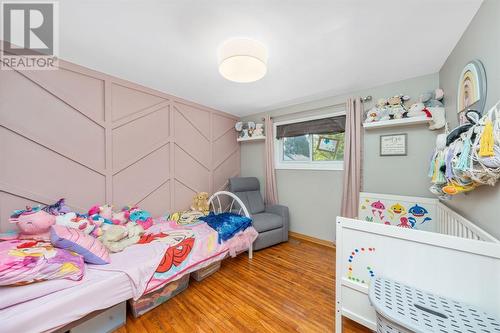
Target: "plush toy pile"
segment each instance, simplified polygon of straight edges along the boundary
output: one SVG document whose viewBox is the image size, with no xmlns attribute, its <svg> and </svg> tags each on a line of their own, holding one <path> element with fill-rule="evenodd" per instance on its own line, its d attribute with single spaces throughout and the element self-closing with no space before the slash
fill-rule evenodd
<svg viewBox="0 0 500 333">
<path fill-rule="evenodd" d="M 500 177 L 500 101 L 481 118 L 478 112 L 470 110 L 465 115 L 470 122 L 459 126 L 447 134 L 438 135 L 435 150 L 430 164 L 429 173 L 432 184 L 430 191 L 443 199 L 449 199 L 456 194 L 470 191 L 481 185 L 495 185 Z"/>
<path fill-rule="evenodd" d="M 444 93 L 442 89 L 436 89 L 436 90 L 424 93 L 418 99 L 412 103 L 410 103 L 410 96 L 404 95 L 398 95 L 385 99 L 386 98 L 379 99 L 374 107 L 367 111 L 365 122 L 366 123 L 416 117 L 426 117 L 430 119 L 430 124 L 429 129 L 433 130 L 442 128 L 445 124 L 445 111 L 443 103 Z"/>
<path fill-rule="evenodd" d="M 93 206 L 85 213 L 76 212 L 66 205 L 63 198 L 51 205 L 32 207 L 14 211 L 8 221 L 17 225 L 19 232 L 0 233 L 0 286 L 26 284 L 54 279 L 63 279 L 80 280 L 84 274 L 84 262 L 88 264 L 103 265 L 111 262 L 110 252 L 119 252 L 132 245 L 141 243 L 141 238 L 155 223 L 150 213 L 135 206 L 125 207 L 119 211 L 114 211 L 111 205 Z M 190 228 L 202 223 L 199 218 L 206 215 L 209 209 L 208 193 L 202 192 L 194 196 L 191 211 L 182 211 L 156 220 L 156 227 L 160 227 L 162 222 L 173 223 L 180 228 Z"/>
<path fill-rule="evenodd" d="M 47 241 L 51 240 L 51 230 L 53 226 L 64 227 L 76 230 L 86 236 L 96 238 L 103 243 L 106 248 L 112 252 L 118 252 L 131 245 L 136 243 L 144 232 L 153 225 L 153 219 L 150 213 L 137 207 L 124 207 L 121 211 L 115 212 L 110 205 L 98 206 L 93 206 L 84 214 L 72 211 L 69 207 L 65 205 L 64 199 L 61 199 L 54 204 L 43 207 L 26 207 L 26 209 L 18 210 L 14 211 L 10 218 L 10 223 L 16 223 L 19 230 L 19 234 L 9 235 L 9 239 L 30 239 L 34 240 Z"/>
</svg>

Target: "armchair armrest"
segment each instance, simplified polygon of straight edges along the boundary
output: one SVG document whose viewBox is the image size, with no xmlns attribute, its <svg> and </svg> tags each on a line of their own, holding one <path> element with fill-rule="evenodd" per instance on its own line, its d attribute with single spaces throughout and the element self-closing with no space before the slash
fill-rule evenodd
<svg viewBox="0 0 500 333">
<path fill-rule="evenodd" d="M 270 213 L 282 216 L 287 216 L 288 214 L 288 207 L 282 205 L 276 204 L 278 205 L 267 206 L 265 207 L 265 211 L 266 213 Z"/>
<path fill-rule="evenodd" d="M 285 206 L 277 204 L 278 205 L 266 206 L 265 208 L 265 212 L 275 214 L 281 216 L 283 220 L 283 237 L 282 241 L 287 241 L 288 239 L 289 225 L 289 210 L 287 206 Z"/>
</svg>

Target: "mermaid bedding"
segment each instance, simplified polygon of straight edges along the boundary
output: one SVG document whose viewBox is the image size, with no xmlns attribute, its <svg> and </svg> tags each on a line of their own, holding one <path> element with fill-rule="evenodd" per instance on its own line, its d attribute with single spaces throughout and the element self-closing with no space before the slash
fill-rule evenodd
<svg viewBox="0 0 500 333">
<path fill-rule="evenodd" d="M 156 290 L 165 284 L 175 280 L 188 273 L 222 259 L 226 256 L 228 249 L 223 245 L 218 243 L 218 234 L 205 223 L 197 220 L 192 223 L 186 224 L 179 224 L 174 221 L 166 221 L 153 225 L 144 236 L 140 239 L 139 244 L 145 244 L 155 242 L 169 244 L 166 250 L 150 280 L 149 280 L 145 293 Z"/>
</svg>

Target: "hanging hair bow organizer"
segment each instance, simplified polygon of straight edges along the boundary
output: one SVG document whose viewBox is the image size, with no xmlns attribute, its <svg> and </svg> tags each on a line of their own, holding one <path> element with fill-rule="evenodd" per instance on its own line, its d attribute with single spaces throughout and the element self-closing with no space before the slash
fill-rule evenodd
<svg viewBox="0 0 500 333">
<path fill-rule="evenodd" d="M 449 199 L 456 194 L 470 191 L 481 185 L 495 185 L 500 177 L 500 101 L 481 117 L 477 111 L 468 110 L 466 116 L 470 123 L 458 126 L 450 132 L 446 129 L 447 134 L 437 135 L 436 148 L 432 157 L 429 172 L 432 184 L 430 191 L 442 199 Z"/>
</svg>

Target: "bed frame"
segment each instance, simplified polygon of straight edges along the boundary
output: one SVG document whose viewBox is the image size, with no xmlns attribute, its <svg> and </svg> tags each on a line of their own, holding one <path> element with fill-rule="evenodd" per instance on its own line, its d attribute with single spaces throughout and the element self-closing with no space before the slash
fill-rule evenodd
<svg viewBox="0 0 500 333">
<path fill-rule="evenodd" d="M 336 218 L 336 333 L 342 332 L 342 315 L 347 317 L 371 329 L 376 331 L 376 319 L 375 312 L 368 299 L 368 292 L 371 279 L 376 276 L 384 276 L 433 293 L 475 305 L 500 319 L 500 242 L 494 237 L 440 202 L 434 199 L 366 193 L 362 193 L 360 199 L 359 219 Z M 427 209 L 430 220 L 416 228 L 425 227 L 424 231 L 385 225 L 383 218 L 381 223 L 366 222 L 367 204 L 379 201 L 390 207 L 395 203 L 400 203 L 405 206 L 417 204 Z M 372 213 L 370 207 L 367 214 L 378 215 L 378 212 Z"/>
<path fill-rule="evenodd" d="M 208 202 L 211 212 L 217 213 L 230 212 L 236 213 L 251 218 L 247 208 L 241 200 L 234 193 L 226 191 L 217 191 L 209 198 Z M 253 258 L 253 244 L 250 244 L 248 251 L 249 260 Z"/>
</svg>

